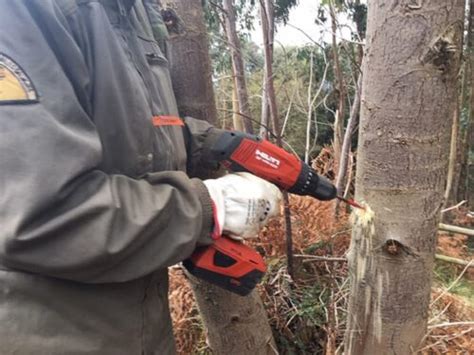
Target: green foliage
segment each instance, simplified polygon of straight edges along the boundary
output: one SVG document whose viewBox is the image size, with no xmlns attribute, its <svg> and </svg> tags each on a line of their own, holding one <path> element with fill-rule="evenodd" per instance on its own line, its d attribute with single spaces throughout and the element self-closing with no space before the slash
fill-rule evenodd
<svg viewBox="0 0 474 355">
<path fill-rule="evenodd" d="M 347 7 L 347 6 L 344 0 L 322 0 L 321 3 L 322 6 L 328 6 L 332 3 L 336 10 L 336 11 L 340 12 L 345 10 Z"/>
<path fill-rule="evenodd" d="M 313 254 L 318 250 L 325 249 L 329 247 L 330 247 L 330 245 L 328 241 L 324 240 L 321 240 L 316 243 L 310 245 L 304 249 L 304 253 L 307 254 Z"/>
<path fill-rule="evenodd" d="M 315 273 L 313 269 L 309 270 L 302 268 L 297 281 L 283 281 L 277 285 L 265 289 L 269 297 L 264 298 L 273 311 L 270 312 L 270 324 L 274 331 L 278 349 L 284 354 L 323 354 L 326 335 L 327 317 L 326 312 L 330 299 L 331 279 L 320 275 L 315 279 Z M 263 285 L 268 285 L 270 280 L 274 280 L 286 261 L 281 256 L 267 259 L 268 270 Z M 276 312 L 273 318 L 271 312 Z"/>
<path fill-rule="evenodd" d="M 286 24 L 289 18 L 289 12 L 292 8 L 298 4 L 298 0 L 276 0 L 275 3 L 275 20 L 278 22 L 282 22 Z"/>
<path fill-rule="evenodd" d="M 325 305 L 329 303 L 329 292 L 327 288 L 318 283 L 317 283 L 303 289 L 302 297 L 296 303 L 298 310 L 296 313 L 299 317 L 302 317 L 306 319 L 306 326 L 318 326 L 320 327 L 326 324 Z M 315 302 L 315 300 L 321 300 L 324 302 Z"/>
<path fill-rule="evenodd" d="M 312 157 L 316 156 L 324 145 L 330 145 L 333 134 L 331 125 L 334 119 L 333 111 L 337 109 L 337 93 L 334 89 L 334 82 L 333 65 L 329 63 L 328 70 L 325 81 L 321 83 L 326 65 L 325 58 L 330 62 L 331 54 L 331 45 L 323 47 L 310 45 L 304 47 L 284 48 L 276 47 L 274 54 L 274 80 L 280 117 L 282 124 L 292 101 L 285 133 L 283 138 L 299 156 L 304 157 L 307 117 L 307 97 L 310 74 L 311 52 L 313 56 L 313 81 L 311 91 L 313 96 L 322 85 L 321 93 L 316 102 L 320 104 L 312 113 L 313 127 L 310 133 L 313 138 L 317 133 L 318 139 Z M 251 42 L 243 42 L 243 52 L 246 63 L 247 81 L 250 99 L 252 118 L 258 123 L 261 113 L 261 100 L 263 76 L 263 54 L 261 49 Z M 216 82 L 217 104 L 220 109 L 222 125 L 224 120 L 228 128 L 231 121 L 229 112 L 232 108 L 231 96 L 232 92 L 232 84 L 229 67 L 222 71 L 216 69 L 216 78 L 224 78 Z M 342 56 L 342 70 L 349 79 L 352 62 L 347 56 Z M 316 132 L 313 121 L 317 121 L 317 132 Z M 255 123 L 254 128 L 259 129 L 259 124 Z M 349 107 L 344 115 L 349 116 Z M 349 93 L 353 96 L 353 89 L 349 89 Z M 222 56 L 222 52 L 215 54 Z M 324 104 L 322 102 L 325 97 Z"/>
<path fill-rule="evenodd" d="M 366 30 L 367 26 L 367 6 L 364 4 L 356 4 L 358 3 L 352 5 L 351 4 L 349 8 L 352 16 L 352 19 L 356 25 L 361 38 L 365 38 Z"/>
<path fill-rule="evenodd" d="M 205 18 L 210 38 L 211 56 L 216 73 L 222 73 L 231 69 L 231 60 L 229 50 L 227 45 L 223 28 L 224 18 L 222 11 L 222 0 L 207 1 L 203 0 Z M 254 28 L 254 24 L 257 20 L 257 10 L 261 3 L 257 0 L 234 0 L 234 8 L 236 12 L 237 28 L 243 46 L 253 47 L 254 46 L 250 40 L 250 33 Z M 298 0 L 275 0 L 275 21 L 285 23 L 288 21 L 290 9 L 298 4 Z M 253 48 L 248 52 L 253 58 L 248 63 L 248 69 L 251 70 L 264 62 L 251 54 L 258 52 Z"/>
<path fill-rule="evenodd" d="M 352 20 L 355 24 L 357 29 L 357 33 L 362 39 L 365 38 L 367 17 L 367 4 L 362 4 L 357 0 L 351 0 L 347 1 L 341 0 L 322 0 L 320 8 L 318 10 L 318 20 L 322 22 L 326 22 L 328 18 L 328 13 L 330 4 L 332 3 L 335 9 L 336 13 L 347 13 Z M 353 34 L 353 37 L 356 37 L 356 34 Z"/>
<path fill-rule="evenodd" d="M 281 48 L 275 45 L 274 56 L 274 80 L 281 125 L 288 111 L 288 121 L 283 138 L 299 156 L 304 157 L 306 137 L 306 129 L 308 112 L 307 97 L 310 74 L 310 59 L 312 54 L 314 59 L 313 67 L 314 75 L 311 90 L 313 96 L 322 85 L 320 97 L 315 102 L 320 105 L 313 110 L 311 117 L 312 123 L 310 134 L 313 140 L 318 137 L 310 157 L 314 158 L 323 146 L 331 144 L 333 134 L 332 127 L 334 112 L 337 108 L 338 91 L 335 91 L 331 44 L 321 43 L 321 45 L 310 45 L 300 48 Z M 216 93 L 222 126 L 232 127 L 232 77 L 230 53 L 222 26 L 223 20 L 221 4 L 223 0 L 214 0 L 205 12 L 211 40 L 211 54 L 214 65 L 214 76 L 216 80 Z M 254 128 L 258 130 L 261 113 L 261 100 L 264 71 L 263 50 L 250 41 L 249 32 L 256 20 L 255 15 L 260 4 L 260 0 L 235 0 L 239 32 L 241 40 L 251 107 L 251 115 L 255 123 Z M 347 83 L 351 84 L 356 54 L 355 46 L 350 43 L 343 43 L 340 50 L 341 66 Z M 298 3 L 298 0 L 275 0 L 276 20 L 284 23 L 288 18 L 289 10 Z M 366 7 L 355 1 L 332 0 L 338 11 L 364 13 L 359 6 Z M 320 14 L 324 15 L 329 0 L 325 0 L 320 8 Z M 327 60 L 329 64 L 325 81 L 321 83 Z M 349 98 L 353 97 L 354 89 L 348 85 Z M 344 116 L 349 117 L 350 102 L 348 102 Z"/>
<path fill-rule="evenodd" d="M 435 282 L 439 283 L 445 288 L 450 287 L 459 275 L 460 271 L 458 266 L 445 262 L 437 260 L 435 266 L 434 272 L 435 278 Z M 470 305 L 470 306 L 474 307 L 474 282 L 464 277 L 457 282 L 450 290 L 450 292 L 458 295 L 464 298 Z"/>
</svg>

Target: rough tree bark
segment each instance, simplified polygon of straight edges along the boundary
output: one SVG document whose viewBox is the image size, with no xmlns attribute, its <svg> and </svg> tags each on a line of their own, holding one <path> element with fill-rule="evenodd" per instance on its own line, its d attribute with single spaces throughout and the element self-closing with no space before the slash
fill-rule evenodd
<svg viewBox="0 0 474 355">
<path fill-rule="evenodd" d="M 421 2 L 369 0 L 367 44 L 364 62 L 361 116 L 356 184 L 356 199 L 365 201 L 375 213 L 373 217 L 369 211 L 355 214 L 353 237 L 348 255 L 351 274 L 351 290 L 345 346 L 345 354 L 409 354 L 417 349 L 426 330 L 437 229 L 446 178 L 450 129 L 450 118 L 453 114 L 456 94 L 456 77 L 458 72 L 463 22 L 464 0 L 434 0 Z"/>
<path fill-rule="evenodd" d="M 171 33 L 171 46 L 168 53 L 171 67 L 170 68 L 172 76 L 173 87 L 177 101 L 179 102 L 180 110 L 189 116 L 203 119 L 214 124 L 217 124 L 217 112 L 211 77 L 212 73 L 207 32 L 204 20 L 201 3 L 198 1 L 166 0 L 167 3 L 174 7 L 180 18 L 185 25 L 181 34 Z M 199 82 L 195 78 L 200 78 Z"/>
<path fill-rule="evenodd" d="M 202 317 L 207 330 L 207 335 L 210 347 L 215 355 L 240 355 L 244 354 L 273 355 L 278 352 L 268 321 L 267 315 L 258 292 L 254 290 L 249 296 L 242 297 L 224 290 L 218 287 L 191 277 L 194 294 Z"/>
<path fill-rule="evenodd" d="M 244 62 L 242 54 L 241 43 L 236 30 L 236 18 L 233 0 L 223 0 L 223 8 L 225 12 L 225 29 L 231 53 L 233 72 L 236 82 L 236 91 L 239 104 L 239 108 L 243 118 L 245 129 L 247 133 L 253 133 L 252 121 L 248 118 L 251 117 L 249 99 L 246 81 Z"/>
<path fill-rule="evenodd" d="M 256 354 L 261 355 L 274 354 L 276 347 L 264 308 L 261 299 L 256 291 L 246 297 L 236 295 L 200 280 L 190 277 L 191 283 L 201 316 L 207 329 L 207 335 L 210 347 L 216 355 L 225 355 Z M 168 0 L 183 21 L 186 29 L 182 34 L 172 34 L 170 40 L 170 48 L 173 58 L 187 57 L 187 60 L 179 60 L 172 64 L 173 80 L 173 86 L 179 88 L 187 85 L 186 94 L 192 98 L 193 105 L 189 105 L 190 99 L 181 95 L 177 96 L 180 115 L 189 115 L 194 112 L 195 107 L 205 114 L 196 118 L 210 118 L 209 112 L 216 112 L 214 96 L 211 78 L 211 69 L 208 48 L 208 40 L 204 23 L 201 0 Z M 192 66 L 198 63 L 208 63 L 208 65 L 199 64 L 200 70 L 192 70 Z"/>
</svg>

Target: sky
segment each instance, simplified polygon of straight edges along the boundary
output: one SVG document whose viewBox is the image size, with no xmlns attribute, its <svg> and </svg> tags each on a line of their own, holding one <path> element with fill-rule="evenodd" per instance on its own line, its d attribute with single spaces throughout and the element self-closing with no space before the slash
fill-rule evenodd
<svg viewBox="0 0 474 355">
<path fill-rule="evenodd" d="M 323 40 L 327 42 L 331 40 L 330 22 L 328 20 L 324 26 L 318 25 L 315 21 L 320 0 L 300 0 L 298 5 L 290 11 L 288 26 L 278 25 L 275 40 L 282 45 L 287 46 L 302 46 L 312 41 L 304 34 L 298 30 L 299 28 L 315 41 L 320 42 Z M 263 42 L 260 24 L 256 24 L 255 28 L 251 35 L 254 42 L 261 46 Z M 343 27 L 340 33 L 337 34 L 337 37 L 350 38 L 350 30 Z M 343 24 L 349 24 L 347 17 L 342 17 L 338 20 Z"/>
</svg>

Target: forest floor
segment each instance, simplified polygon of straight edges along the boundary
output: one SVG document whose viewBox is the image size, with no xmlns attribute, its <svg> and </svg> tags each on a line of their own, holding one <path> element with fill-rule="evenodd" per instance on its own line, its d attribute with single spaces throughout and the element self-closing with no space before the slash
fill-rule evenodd
<svg viewBox="0 0 474 355">
<path fill-rule="evenodd" d="M 349 286 L 347 265 L 344 256 L 349 246 L 351 231 L 348 212 L 342 211 L 337 219 L 334 218 L 334 205 L 305 197 L 292 196 L 290 200 L 292 215 L 293 238 L 295 258 L 295 274 L 293 280 L 288 276 L 286 269 L 286 249 L 283 217 L 273 220 L 251 244 L 265 257 L 268 269 L 265 279 L 258 288 L 265 305 L 278 347 L 281 354 L 340 354 L 344 335 Z M 437 260 L 434 272 L 432 295 L 427 334 L 417 354 L 463 354 L 474 353 L 474 269 Z M 171 289 L 170 300 L 176 339 L 179 354 L 212 354 L 206 343 L 205 332 L 197 310 L 192 292 L 180 267 L 170 271 Z M 465 260 L 473 260 L 474 249 L 473 241 L 462 235 L 439 233 L 437 253 Z M 461 208 L 449 212 L 449 219 L 453 224 L 474 228 L 474 219 L 466 208 Z"/>
</svg>

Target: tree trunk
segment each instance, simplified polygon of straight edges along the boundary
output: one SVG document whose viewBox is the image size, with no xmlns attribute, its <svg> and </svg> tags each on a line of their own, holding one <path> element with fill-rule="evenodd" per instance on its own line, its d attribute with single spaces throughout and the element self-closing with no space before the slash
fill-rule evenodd
<svg viewBox="0 0 474 355">
<path fill-rule="evenodd" d="M 259 132 L 260 136 L 268 140 L 268 134 L 270 123 L 270 111 L 268 96 L 266 89 L 267 84 L 266 81 L 266 74 L 267 70 L 266 66 L 267 64 L 265 61 L 264 66 L 264 73 L 262 81 L 262 94 L 261 117 L 261 124 Z M 274 4 L 269 1 L 265 1 L 263 5 L 267 15 L 268 19 L 268 43 L 270 47 L 271 56 L 273 60 L 274 36 L 275 29 L 274 8 Z"/>
<path fill-rule="evenodd" d="M 331 0 L 330 3 L 330 13 L 332 33 L 332 46 L 333 56 L 334 74 L 337 82 L 338 102 L 338 107 L 336 111 L 334 125 L 334 137 L 333 141 L 334 153 L 334 159 L 336 167 L 339 165 L 342 149 L 343 133 L 345 113 L 345 109 L 346 89 L 343 77 L 340 61 L 338 50 L 338 46 L 336 38 L 337 24 L 337 16 L 333 1 Z"/>
<path fill-rule="evenodd" d="M 202 317 L 207 330 L 209 345 L 215 355 L 240 355 L 244 354 L 271 355 L 278 353 L 268 321 L 267 316 L 260 297 L 256 290 L 246 297 L 242 297 L 226 291 L 218 287 L 190 276 L 192 288 Z"/>
<path fill-rule="evenodd" d="M 260 0 L 260 11 L 264 44 L 265 75 L 266 93 L 268 96 L 268 101 L 272 125 L 278 146 L 282 147 L 282 141 L 276 95 L 274 87 L 273 68 L 273 49 L 270 43 L 270 27 L 275 25 L 270 25 L 269 20 L 274 19 L 274 15 L 269 15 L 267 11 L 274 11 L 274 4 L 273 0 Z M 283 194 L 285 230 L 287 253 L 287 270 L 289 275 L 293 278 L 294 273 L 293 264 L 293 243 L 292 236 L 291 213 L 289 205 L 289 199 L 288 194 L 285 190 Z"/>
<path fill-rule="evenodd" d="M 451 137 L 450 148 L 448 167 L 447 179 L 445 191 L 444 196 L 443 209 L 447 206 L 452 202 L 456 202 L 451 199 L 451 193 L 453 188 L 457 188 L 452 184 L 456 185 L 455 181 L 456 168 L 458 155 L 459 133 L 460 113 L 460 109 L 458 101 L 459 93 L 457 93 L 455 100 L 456 104 L 454 109 L 453 120 L 452 118 Z"/>
<path fill-rule="evenodd" d="M 460 148 L 461 162 L 461 169 L 457 194 L 458 200 L 468 200 L 468 205 L 472 208 L 474 205 L 474 166 L 470 160 L 470 153 L 473 149 L 474 141 L 474 24 L 474 10 L 473 1 L 469 2 L 468 24 L 465 51 L 465 72 L 463 85 L 462 102 L 462 107 L 467 111 L 466 126 L 462 132 Z"/>
<path fill-rule="evenodd" d="M 359 75 L 356 86 L 355 98 L 351 108 L 351 111 L 347 126 L 345 131 L 338 170 L 338 174 L 336 180 L 336 188 L 339 194 L 343 196 L 344 192 L 345 179 L 347 172 L 349 156 L 351 152 L 352 136 L 356 127 L 358 115 L 359 115 L 361 100 L 361 75 Z M 337 205 L 339 201 L 337 199 L 336 203 Z"/>
<path fill-rule="evenodd" d="M 243 120 L 239 113 L 239 105 L 237 97 L 237 93 L 235 77 L 233 77 L 232 96 L 232 116 L 233 126 L 234 130 L 241 131 L 245 131 L 245 128 L 243 124 Z"/>
<path fill-rule="evenodd" d="M 236 18 L 233 0 L 223 0 L 223 8 L 225 12 L 225 21 L 226 33 L 231 53 L 233 72 L 235 76 L 237 91 L 237 96 L 239 104 L 239 108 L 243 118 L 245 129 L 247 133 L 253 133 L 253 129 L 252 122 L 249 118 L 251 117 L 249 100 L 245 72 L 244 63 L 240 40 L 237 33 L 236 26 Z"/>
<path fill-rule="evenodd" d="M 463 26 L 464 0 L 436 0 L 414 3 L 403 1 L 387 1 L 369 0 L 367 46 L 364 61 L 361 116 L 356 184 L 356 199 L 365 201 L 371 209 L 355 213 L 353 237 L 348 255 L 351 277 L 351 290 L 345 346 L 345 354 L 410 354 L 417 349 L 426 330 L 437 228 L 446 180 L 450 132 L 450 122 L 456 101 L 456 81 L 459 67 L 460 49 Z"/>
<path fill-rule="evenodd" d="M 197 279 L 191 277 L 191 285 L 194 291 L 200 313 L 208 330 L 207 334 L 210 347 L 214 354 L 220 355 L 253 353 L 265 355 L 274 353 L 275 345 L 272 334 L 260 297 L 255 290 L 249 297 L 241 297 Z M 189 105 L 189 97 L 177 96 L 180 115 L 191 115 L 196 107 L 206 115 L 195 117 L 207 119 L 213 117 L 208 113 L 216 111 L 213 89 L 211 79 L 211 69 L 208 48 L 208 40 L 205 29 L 201 4 L 201 0 L 172 0 L 171 2 L 188 30 L 179 35 L 172 35 L 171 40 L 171 50 L 173 58 L 179 58 L 186 57 L 186 60 L 179 60 L 172 65 L 174 87 L 186 87 L 186 95 L 192 98 L 193 105 Z M 202 69 L 194 70 L 193 65 L 197 65 Z M 203 29 L 198 33 L 193 29 Z"/>
<path fill-rule="evenodd" d="M 357 120 L 359 115 L 361 100 L 361 91 L 362 77 L 361 68 L 364 50 L 362 44 L 357 44 L 356 49 L 357 53 L 355 62 L 352 66 L 353 75 L 356 82 L 356 89 L 354 100 L 350 109 L 350 115 L 347 124 L 346 130 L 344 134 L 339 161 L 337 168 L 338 170 L 336 180 L 336 188 L 339 194 L 344 196 L 346 195 L 345 191 L 350 189 L 351 181 L 351 176 L 345 177 L 348 175 L 348 171 L 352 173 L 352 164 L 348 170 L 351 151 L 352 141 L 353 135 L 357 126 Z M 356 25 L 358 41 L 362 42 L 365 38 L 365 34 L 363 28 L 365 24 L 364 19 L 360 14 L 361 10 L 361 5 L 360 0 L 355 1 L 356 12 L 354 15 L 353 19 Z M 337 217 L 339 212 L 340 200 L 335 200 L 335 216 Z"/>
<path fill-rule="evenodd" d="M 167 3 L 173 4 L 176 11 L 179 15 L 184 24 L 184 32 L 179 34 L 170 33 L 171 47 L 169 51 L 170 67 L 172 78 L 174 92 L 179 105 L 181 115 L 185 115 L 205 120 L 214 124 L 217 124 L 217 111 L 211 77 L 212 75 L 212 70 L 209 52 L 209 43 L 201 3 L 201 1 L 167 0 Z"/>
</svg>

